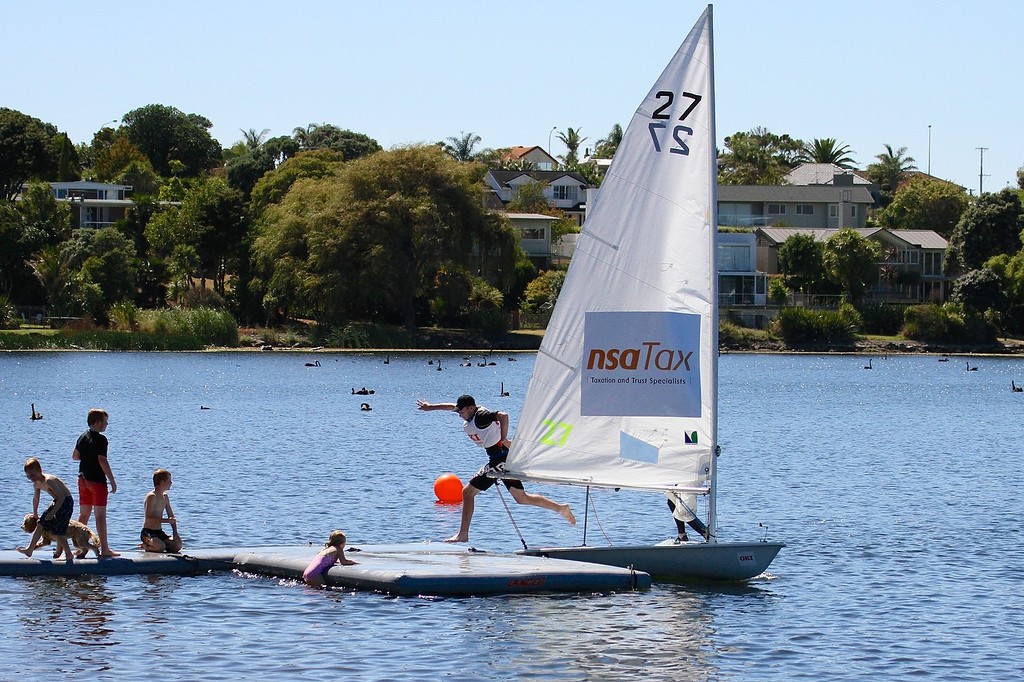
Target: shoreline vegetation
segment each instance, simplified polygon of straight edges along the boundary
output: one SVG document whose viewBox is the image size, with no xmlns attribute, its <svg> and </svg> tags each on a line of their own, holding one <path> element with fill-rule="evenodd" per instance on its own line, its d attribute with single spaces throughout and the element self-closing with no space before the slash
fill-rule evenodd
<svg viewBox="0 0 1024 682">
<path fill-rule="evenodd" d="M 212 340 L 201 329 L 126 330 L 71 327 L 56 329 L 40 326 L 24 326 L 18 329 L 0 331 L 0 351 L 47 350 L 128 351 L 237 351 L 330 352 L 347 351 L 362 352 L 439 351 L 487 353 L 537 351 L 543 338 L 544 330 L 521 330 L 495 334 L 465 329 L 424 327 L 410 331 L 400 326 L 378 325 L 350 325 L 341 331 L 324 335 L 313 325 L 300 324 L 285 328 L 240 328 L 233 334 L 219 330 Z M 914 341 L 897 336 L 855 335 L 852 339 L 834 343 L 824 342 L 788 344 L 765 330 L 744 329 L 742 334 L 723 333 L 720 337 L 720 353 L 838 353 L 868 355 L 906 354 L 1024 356 L 1024 340 L 1003 338 L 990 343 L 943 343 Z"/>
</svg>

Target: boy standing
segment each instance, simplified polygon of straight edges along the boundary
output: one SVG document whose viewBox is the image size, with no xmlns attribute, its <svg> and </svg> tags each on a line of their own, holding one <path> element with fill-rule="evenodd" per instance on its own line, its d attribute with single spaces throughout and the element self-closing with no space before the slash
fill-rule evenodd
<svg viewBox="0 0 1024 682">
<path fill-rule="evenodd" d="M 108 498 L 107 480 L 110 484 L 109 494 L 115 493 L 117 488 L 116 481 L 107 461 L 108 441 L 103 434 L 109 422 L 108 412 L 95 408 L 89 411 L 87 417 L 89 429 L 78 438 L 73 454 L 73 459 L 79 462 L 79 500 L 81 509 L 78 521 L 86 525 L 91 514 L 95 511 L 95 525 L 101 548 L 101 558 L 121 556 L 110 548 L 108 543 L 106 510 Z"/>
<path fill-rule="evenodd" d="M 140 536 L 141 543 L 146 551 L 178 553 L 181 549 L 182 545 L 167 493 L 173 484 L 170 472 L 164 469 L 157 469 L 153 475 L 154 490 L 146 495 L 144 503 L 145 512 L 144 523 Z M 168 537 L 161 527 L 165 523 L 170 525 L 174 537 Z"/>
<path fill-rule="evenodd" d="M 40 462 L 35 458 L 29 458 L 24 465 L 25 476 L 33 483 L 34 490 L 33 503 L 33 515 L 37 515 L 41 491 L 45 490 L 53 497 L 53 501 L 45 511 L 39 521 L 27 547 L 17 547 L 18 551 L 30 558 L 44 530 L 53 536 L 64 555 L 68 564 L 74 563 L 67 537 L 68 525 L 73 512 L 73 499 L 66 485 L 56 475 L 46 474 L 42 471 Z"/>
</svg>

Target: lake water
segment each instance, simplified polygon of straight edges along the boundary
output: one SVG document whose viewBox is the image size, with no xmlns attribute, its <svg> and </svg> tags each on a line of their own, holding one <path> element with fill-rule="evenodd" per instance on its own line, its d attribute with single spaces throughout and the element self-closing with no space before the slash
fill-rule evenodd
<svg viewBox="0 0 1024 682">
<path fill-rule="evenodd" d="M 311 589 L 288 580 L 232 573 L 189 577 L 0 578 L 0 679 L 132 679 L 158 673 L 172 679 L 529 679 L 588 680 L 999 679 L 1024 674 L 1021 490 L 1024 394 L 1010 392 L 1010 382 L 1024 383 L 1024 361 L 972 357 L 979 371 L 967 372 L 964 358 L 906 357 L 873 358 L 850 356 L 727 355 L 721 358 L 719 523 L 722 540 L 776 539 L 788 543 L 766 574 L 741 587 L 657 585 L 643 593 L 469 598 L 394 598 L 371 593 Z M 467 391 L 485 405 L 510 411 L 514 427 L 534 360 L 532 354 L 483 356 L 458 354 L 166 353 L 0 353 L 0 410 L 8 437 L 0 481 L 0 547 L 8 549 L 27 541 L 18 524 L 31 507 L 31 490 L 21 466 L 32 455 L 74 488 L 77 467 L 70 454 L 92 406 L 109 410 L 110 462 L 119 486 L 108 509 L 112 547 L 133 549 L 153 469 L 166 466 L 175 474 L 171 497 L 187 547 L 323 542 L 331 529 L 344 528 L 352 545 L 441 539 L 456 531 L 459 507 L 435 504 L 431 483 L 447 470 L 466 480 L 483 462 L 453 414 L 418 412 L 415 400 L 448 401 Z M 675 532 L 662 496 L 600 490 L 595 496 L 602 527 L 614 541 L 661 541 Z M 495 493 L 478 497 L 472 545 L 510 551 L 521 545 Z M 581 533 L 547 510 L 515 507 L 516 520 L 530 544 L 579 543 Z M 528 485 L 528 489 L 571 502 L 582 520 L 583 490 Z M 363 385 L 376 391 L 371 397 L 350 394 Z M 30 422 L 30 402 L 46 418 Z"/>
</svg>

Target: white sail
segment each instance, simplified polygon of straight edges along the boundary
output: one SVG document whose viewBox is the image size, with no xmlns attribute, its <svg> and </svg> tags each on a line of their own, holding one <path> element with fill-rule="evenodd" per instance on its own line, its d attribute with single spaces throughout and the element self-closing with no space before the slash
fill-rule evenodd
<svg viewBox="0 0 1024 682">
<path fill-rule="evenodd" d="M 595 486 L 710 492 L 713 486 L 713 456 L 716 446 L 717 365 L 716 164 L 714 117 L 712 17 L 709 5 L 630 121 L 589 214 L 539 352 L 506 467 L 507 475 L 525 479 Z"/>
</svg>

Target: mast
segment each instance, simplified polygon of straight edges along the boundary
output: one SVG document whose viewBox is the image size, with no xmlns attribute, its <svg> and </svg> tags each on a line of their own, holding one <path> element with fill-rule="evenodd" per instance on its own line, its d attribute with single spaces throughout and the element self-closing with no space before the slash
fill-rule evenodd
<svg viewBox="0 0 1024 682">
<path fill-rule="evenodd" d="M 713 8 L 710 3 L 707 8 L 708 18 L 709 62 L 709 81 L 711 106 L 710 125 L 711 152 L 708 159 L 710 177 L 709 188 L 708 209 L 710 236 L 710 289 L 711 313 L 709 317 L 712 327 L 710 331 L 711 345 L 708 351 L 711 355 L 711 404 L 714 408 L 711 415 L 710 430 L 712 438 L 709 470 L 710 486 L 708 501 L 709 518 L 708 523 L 710 541 L 715 542 L 717 534 L 716 501 L 718 442 L 718 409 L 719 303 L 718 292 L 719 286 L 717 240 L 718 215 L 717 206 L 717 170 L 715 97 L 713 19 Z"/>
</svg>

